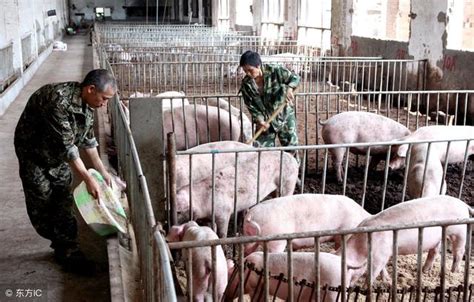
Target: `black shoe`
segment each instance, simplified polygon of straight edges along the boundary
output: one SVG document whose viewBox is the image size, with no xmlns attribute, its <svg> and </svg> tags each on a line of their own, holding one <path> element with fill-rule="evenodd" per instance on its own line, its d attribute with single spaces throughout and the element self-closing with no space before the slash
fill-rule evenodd
<svg viewBox="0 0 474 302">
<path fill-rule="evenodd" d="M 84 254 L 78 249 L 68 250 L 55 250 L 54 256 L 56 261 L 59 263 L 66 272 L 70 272 L 86 276 L 91 276 L 95 274 L 95 263 L 92 261 L 86 258 Z"/>
</svg>

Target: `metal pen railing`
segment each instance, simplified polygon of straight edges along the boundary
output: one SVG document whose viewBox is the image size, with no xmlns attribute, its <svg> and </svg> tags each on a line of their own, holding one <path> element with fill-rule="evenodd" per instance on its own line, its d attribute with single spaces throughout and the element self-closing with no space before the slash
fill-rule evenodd
<svg viewBox="0 0 474 302">
<path fill-rule="evenodd" d="M 259 292 L 266 302 L 277 297 L 285 298 L 289 301 L 352 301 L 388 301 L 423 301 L 427 299 L 431 301 L 445 300 L 447 295 L 457 301 L 471 301 L 474 291 L 471 263 L 472 257 L 472 245 L 471 241 L 474 218 L 459 219 L 412 223 L 401 223 L 396 225 L 364 227 L 359 227 L 349 230 L 330 230 L 262 236 L 250 236 L 209 240 L 173 242 L 169 244 L 171 250 L 191 250 L 205 247 L 222 248 L 228 250 L 233 249 L 237 251 L 236 260 L 237 268 L 231 276 L 225 294 L 225 302 L 238 298 L 242 302 L 245 294 L 249 294 L 256 298 Z M 367 283 L 362 291 L 359 287 L 350 287 L 347 279 L 349 268 L 346 260 L 348 249 L 346 245 L 347 238 L 357 234 L 365 234 L 367 239 L 368 257 L 366 266 L 368 272 Z M 416 268 L 412 269 L 416 272 L 415 283 L 411 286 L 409 298 L 405 295 L 408 291 L 408 287 L 399 286 L 399 277 L 397 271 L 397 264 L 399 259 L 404 257 L 399 255 L 398 246 L 401 238 L 407 235 L 407 230 L 414 230 L 418 232 L 417 239 Z M 464 267 L 458 284 L 453 284 L 448 286 L 446 264 L 448 256 L 447 248 L 447 228 L 465 225 Z M 379 246 L 374 246 L 371 239 L 381 232 L 385 233 L 390 232 L 387 238 L 391 241 L 392 251 L 392 279 L 388 288 L 384 285 L 381 289 L 370 276 L 373 260 L 374 251 L 381 252 Z M 439 284 L 428 287 L 423 287 L 422 262 L 422 254 L 427 248 L 423 246 L 425 235 L 433 236 L 432 230 L 435 226 L 438 230 L 441 246 L 441 256 Z M 270 259 L 274 254 L 268 252 L 266 247 L 270 242 L 280 240 L 286 241 L 290 247 L 292 241 L 303 238 L 314 239 L 314 247 L 310 250 L 314 260 L 310 264 L 307 260 L 302 268 L 297 261 L 302 254 L 294 251 L 290 248 L 286 251 L 286 261 L 280 264 L 280 271 L 270 271 Z M 320 243 L 322 237 L 342 236 L 342 245 L 338 252 L 341 257 L 338 267 L 322 270 L 325 260 Z M 250 263 L 245 261 L 243 253 L 245 244 L 260 243 L 263 247 L 263 259 L 262 263 Z M 339 284 L 325 284 L 321 283 L 321 277 L 338 271 L 340 272 Z M 253 273 L 259 276 L 257 285 L 248 280 Z M 309 280 L 302 280 L 299 276 L 303 274 L 311 276 Z M 192 283 L 187 280 L 188 293 L 192 291 Z M 192 258 L 187 258 L 187 266 L 192 266 Z M 215 275 L 216 265 L 213 261 L 212 270 Z M 213 280 L 213 286 L 220 281 L 219 276 L 217 280 Z M 250 271 L 243 268 L 251 265 Z M 188 295 L 188 301 L 192 301 L 192 296 Z M 276 287 L 274 280 L 279 280 Z M 283 288 L 279 293 L 279 288 Z"/>
<path fill-rule="evenodd" d="M 127 184 L 127 197 L 130 205 L 131 223 L 134 230 L 139 258 L 141 282 L 143 293 L 143 299 L 147 301 L 176 301 L 176 293 L 174 289 L 174 283 L 172 278 L 169 255 L 161 232 L 161 226 L 157 224 L 154 216 L 147 184 L 146 179 L 142 171 L 141 165 L 133 137 L 118 96 L 116 95 L 110 103 L 110 112 L 113 121 L 114 137 L 114 141 L 118 151 L 119 169 Z M 94 39 L 94 49 L 99 60 L 101 67 L 112 71 L 103 52 L 101 54 L 101 49 L 96 47 L 96 40 Z"/>
<path fill-rule="evenodd" d="M 267 187 L 274 182 L 273 178 L 263 178 L 261 174 L 270 173 L 279 180 L 274 183 L 276 194 L 280 195 L 282 184 L 287 186 L 292 184 L 295 193 L 339 194 L 350 197 L 371 213 L 377 213 L 392 205 L 408 200 L 407 186 L 416 186 L 412 183 L 407 184 L 409 171 L 414 164 L 410 160 L 415 146 L 435 146 L 446 153 L 439 161 L 444 163 L 440 179 L 435 181 L 434 185 L 442 189 L 448 169 L 448 157 L 455 152 L 463 159 L 460 169 L 451 171 L 450 177 L 459 178 L 459 182 L 449 184 L 448 194 L 462 199 L 469 196 L 470 188 L 464 185 L 468 162 L 468 156 L 473 153 L 474 137 L 452 139 L 408 140 L 402 142 L 408 146 L 408 152 L 405 159 L 405 172 L 390 171 L 389 166 L 394 146 L 398 146 L 402 143 L 396 141 L 386 142 L 341 144 L 265 148 L 236 148 L 201 150 L 176 151 L 177 167 L 181 167 L 181 175 L 186 178 L 178 188 L 177 194 L 181 196 L 177 210 L 180 214 L 169 213 L 169 215 L 180 216 L 185 220 L 208 219 L 214 227 L 216 220 L 216 203 L 233 205 L 231 213 L 235 215 L 233 230 L 237 230 L 237 214 L 242 208 L 247 208 L 264 200 L 271 191 L 258 195 L 262 191 L 261 187 Z M 306 155 L 309 150 L 324 153 L 324 165 L 321 172 L 308 177 L 304 168 L 300 176 L 300 186 L 295 186 L 297 175 L 281 172 L 282 167 L 290 167 L 289 161 L 283 161 L 283 153 L 290 152 L 303 154 L 302 165 L 307 160 Z M 351 166 L 357 162 L 353 159 L 349 161 L 351 148 L 367 148 L 367 152 L 370 156 L 370 150 L 377 147 L 387 147 L 387 152 L 383 169 L 377 173 L 369 169 L 369 155 L 359 169 Z M 328 159 L 331 149 L 345 149 L 346 156 L 342 183 L 337 183 L 328 167 Z M 280 173 L 261 169 L 263 160 L 270 158 L 276 168 L 280 167 Z M 429 181 L 425 171 L 430 167 L 426 160 L 422 165 L 423 176 L 417 188 L 421 190 Z M 347 190 L 349 186 L 360 188 L 357 192 Z M 193 203 L 197 195 L 201 200 L 197 203 Z M 369 173 L 379 175 L 369 179 Z M 219 186 L 219 192 L 214 192 L 214 186 Z M 235 187 L 234 194 L 229 194 L 229 190 Z M 281 156 L 270 156 L 277 151 Z M 349 176 L 349 169 L 351 174 L 357 174 L 355 178 Z M 225 169 L 226 178 L 220 177 Z M 414 199 L 422 196 L 409 196 Z M 187 173 L 184 167 L 190 167 Z M 195 211 L 196 207 L 205 207 Z M 245 184 L 252 183 L 250 188 Z M 311 181 L 311 187 L 306 183 Z M 195 176 L 198 172 L 200 177 Z"/>
<path fill-rule="evenodd" d="M 282 58 L 265 58 L 264 62 L 283 65 L 302 77 L 297 92 L 326 92 L 338 90 L 343 91 L 383 91 L 392 90 L 397 91 L 422 89 L 424 82 L 424 71 L 425 61 L 411 60 L 350 60 L 313 59 L 309 60 L 296 58 L 290 60 Z M 135 92 L 148 93 L 153 90 L 158 93 L 171 90 L 178 91 L 183 91 L 188 95 L 236 93 L 240 90 L 242 75 L 238 73 L 239 61 L 235 60 L 222 61 L 218 60 L 205 62 L 197 60 L 182 62 L 133 62 L 129 56 L 130 61 L 119 63 L 112 63 L 111 65 L 119 80 L 124 94 Z M 409 81 L 412 77 L 416 81 Z"/>
</svg>

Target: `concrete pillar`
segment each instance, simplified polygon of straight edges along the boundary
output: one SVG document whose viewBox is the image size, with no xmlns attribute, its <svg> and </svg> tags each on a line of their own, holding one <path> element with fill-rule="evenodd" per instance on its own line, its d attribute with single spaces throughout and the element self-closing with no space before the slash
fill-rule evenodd
<svg viewBox="0 0 474 302">
<path fill-rule="evenodd" d="M 185 0 L 177 0 L 178 4 L 178 20 L 181 22 L 183 22 L 184 18 L 184 14 L 183 1 Z"/>
<path fill-rule="evenodd" d="M 414 59 L 420 59 L 427 58 L 432 65 L 436 65 L 436 62 L 442 60 L 443 56 L 443 51 L 446 46 L 447 40 L 446 28 L 447 24 L 447 4 L 446 0 L 440 1 L 431 1 L 430 5 L 426 5 L 426 1 L 422 0 L 412 0 L 411 5 L 412 18 L 411 23 L 411 32 L 409 42 L 409 55 L 414 56 Z"/>
<path fill-rule="evenodd" d="M 218 21 L 219 13 L 219 0 L 212 0 L 212 9 L 211 13 L 212 17 L 212 25 L 213 27 L 217 27 L 219 23 Z"/>
<path fill-rule="evenodd" d="M 187 2 L 188 8 L 188 24 L 192 23 L 192 14 L 193 16 L 192 7 L 192 0 L 188 0 L 188 4 Z"/>
<path fill-rule="evenodd" d="M 166 204 L 164 167 L 163 163 L 164 155 L 162 131 L 162 109 L 161 102 L 157 102 L 155 98 L 145 98 L 133 99 L 130 99 L 130 125 L 143 171 L 146 178 L 152 205 L 156 221 L 164 222 L 167 219 L 165 209 Z"/>
<path fill-rule="evenodd" d="M 198 0 L 198 23 L 200 24 L 204 24 L 204 11 L 203 0 Z"/>
<path fill-rule="evenodd" d="M 337 52 L 333 55 L 348 55 L 348 51 L 351 45 L 352 26 L 353 0 L 332 0 L 331 7 L 332 14 L 331 21 L 331 46 Z"/>
<path fill-rule="evenodd" d="M 290 39 L 295 40 L 297 39 L 298 21 L 298 5 L 299 1 L 288 1 L 287 4 L 287 8 L 286 12 L 287 12 L 285 20 L 286 20 L 285 25 L 285 37 Z"/>
<path fill-rule="evenodd" d="M 260 35 L 261 34 L 261 30 L 262 24 L 261 25 L 262 19 L 262 14 L 263 0 L 253 0 L 252 9 L 254 19 L 253 30 L 255 31 L 256 35 Z"/>
<path fill-rule="evenodd" d="M 230 29 L 235 30 L 236 21 L 237 17 L 237 5 L 236 0 L 229 0 L 229 4 L 228 2 L 229 8 L 229 27 Z"/>
</svg>

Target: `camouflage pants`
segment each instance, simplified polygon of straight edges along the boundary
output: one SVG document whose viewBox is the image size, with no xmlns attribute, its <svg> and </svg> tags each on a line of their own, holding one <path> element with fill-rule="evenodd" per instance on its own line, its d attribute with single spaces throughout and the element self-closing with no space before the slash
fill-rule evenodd
<svg viewBox="0 0 474 302">
<path fill-rule="evenodd" d="M 274 147 L 277 135 L 281 145 L 282 146 L 298 146 L 298 139 L 296 123 L 296 119 L 294 114 L 290 114 L 287 118 L 285 123 L 279 131 L 276 131 L 273 126 L 270 126 L 268 130 L 262 133 L 255 141 L 254 146 L 257 147 Z M 290 153 L 295 157 L 299 164 L 300 162 L 298 153 L 299 152 L 295 151 Z"/>
<path fill-rule="evenodd" d="M 77 247 L 77 223 L 73 213 L 73 197 L 69 188 L 72 181 L 72 174 L 68 164 L 64 163 L 57 167 L 51 168 L 40 167 L 32 161 L 19 156 L 20 172 L 20 176 L 22 181 L 28 215 L 33 226 L 39 235 L 52 241 L 51 246 L 54 249 L 68 249 Z"/>
</svg>

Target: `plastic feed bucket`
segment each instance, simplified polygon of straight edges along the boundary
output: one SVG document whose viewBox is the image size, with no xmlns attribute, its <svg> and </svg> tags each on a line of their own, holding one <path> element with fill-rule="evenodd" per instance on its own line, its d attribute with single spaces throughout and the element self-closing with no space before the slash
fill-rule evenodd
<svg viewBox="0 0 474 302">
<path fill-rule="evenodd" d="M 89 173 L 93 176 L 100 186 L 101 189 L 99 202 L 88 193 L 86 185 L 83 181 L 77 186 L 73 193 L 76 204 L 82 216 L 87 224 L 99 235 L 104 236 L 118 232 L 126 233 L 126 215 L 118 199 L 114 194 L 111 188 L 106 184 L 104 179 L 100 173 L 93 169 L 88 169 Z"/>
</svg>

